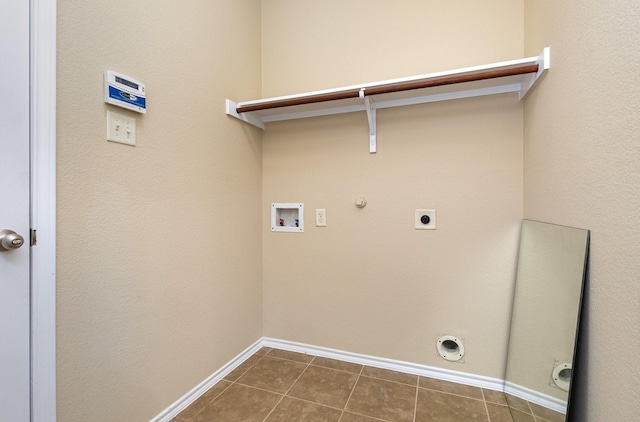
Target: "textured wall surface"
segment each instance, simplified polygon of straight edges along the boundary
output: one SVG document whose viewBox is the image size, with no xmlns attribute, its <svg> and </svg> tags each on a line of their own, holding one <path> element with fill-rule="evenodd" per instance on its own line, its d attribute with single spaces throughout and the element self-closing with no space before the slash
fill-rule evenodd
<svg viewBox="0 0 640 422">
<path fill-rule="evenodd" d="M 640 218 L 640 67 L 640 4 L 632 0 L 605 2 L 593 0 L 578 2 L 526 1 L 526 51 L 529 55 L 546 45 L 551 46 L 552 63 L 549 75 L 525 103 L 525 172 L 524 209 L 525 217 L 591 229 L 590 277 L 586 294 L 586 325 L 580 344 L 582 363 L 574 390 L 578 421 L 623 421 L 640 420 L 640 371 L 635 353 L 640 347 L 640 290 L 637 283 L 640 278 L 640 229 L 637 223 Z"/>
<path fill-rule="evenodd" d="M 492 0 L 483 2 L 469 1 L 444 2 L 416 0 L 402 0 L 394 3 L 384 0 L 321 1 L 263 0 L 263 95 L 267 97 L 324 89 L 496 62 L 520 57 L 523 49 L 523 0 Z"/>
<path fill-rule="evenodd" d="M 536 1 L 444 2 L 366 0 L 310 2 L 286 0 L 196 1 L 185 4 L 166 1 L 88 3 L 58 0 L 58 420 L 148 420 L 263 335 L 498 377 L 502 377 L 520 219 L 524 217 L 592 229 L 592 247 L 585 330 L 580 343 L 584 366 L 575 385 L 579 421 L 639 420 L 640 375 L 632 351 L 640 349 L 638 278 L 640 197 L 639 84 L 640 7 L 635 1 L 603 2 Z M 537 55 L 548 44 L 552 49 L 552 70 L 523 106 L 509 95 L 380 111 L 378 117 L 379 153 L 368 154 L 366 116 L 358 114 L 272 124 L 264 134 L 223 115 L 223 100 L 287 94 Z M 148 85 L 149 114 L 137 117 L 138 147 L 105 142 L 106 106 L 103 102 L 102 74 L 106 68 L 128 74 Z M 307 228 L 303 235 L 268 231 L 269 203 L 305 201 Z M 447 363 L 435 355 L 435 338 L 448 332 L 464 337 L 467 353 L 465 364 Z M 414 208 L 437 208 L 438 231 L 413 231 Z M 327 208 L 328 227 L 313 226 L 313 209 Z M 352 201 L 361 194 L 370 201 L 366 209 L 356 209 Z"/>
<path fill-rule="evenodd" d="M 522 204 L 522 105 L 513 94 L 378 111 L 378 154 L 369 154 L 367 115 L 360 113 L 269 124 L 263 135 L 263 188 L 264 328 L 267 336 L 495 377 L 503 377 Z M 270 96 L 405 76 L 523 57 L 523 3 L 510 1 L 458 4 L 416 1 L 394 3 L 378 1 L 324 2 L 263 1 L 263 92 Z M 302 234 L 270 232 L 269 215 L 271 202 L 304 202 L 306 231 Z M 446 333 L 464 338 L 466 353 L 465 364 L 447 362 L 436 354 L 436 340 Z M 434 231 L 414 230 L 414 209 L 436 208 L 438 229 Z M 327 209 L 327 227 L 314 227 L 315 208 Z M 369 200 L 365 209 L 357 209 L 353 202 L 360 194 Z"/>
<path fill-rule="evenodd" d="M 261 250 L 260 235 L 261 146 L 259 133 L 224 115 L 224 98 L 260 96 L 260 1 L 191 1 L 188 6 L 172 1 L 137 1 L 83 2 L 58 0 L 58 228 L 57 329 L 58 421 L 143 421 L 152 418 L 259 338 L 262 332 Z M 147 87 L 148 113 L 144 116 L 106 105 L 103 101 L 103 72 L 108 68 L 141 80 Z M 137 147 L 106 142 L 106 111 L 111 109 L 137 118 Z"/>
</svg>

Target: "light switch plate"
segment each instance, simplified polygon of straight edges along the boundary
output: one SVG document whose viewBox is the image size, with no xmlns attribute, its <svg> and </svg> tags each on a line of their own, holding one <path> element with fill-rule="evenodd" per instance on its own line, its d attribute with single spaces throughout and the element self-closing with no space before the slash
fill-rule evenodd
<svg viewBox="0 0 640 422">
<path fill-rule="evenodd" d="M 107 140 L 110 141 L 135 146 L 136 144 L 136 123 L 135 118 L 130 117 L 117 113 L 111 111 L 107 111 Z"/>
<path fill-rule="evenodd" d="M 415 230 L 436 230 L 436 209 L 415 209 Z M 428 222 L 423 222 L 423 217 L 427 216 L 424 220 Z"/>
</svg>

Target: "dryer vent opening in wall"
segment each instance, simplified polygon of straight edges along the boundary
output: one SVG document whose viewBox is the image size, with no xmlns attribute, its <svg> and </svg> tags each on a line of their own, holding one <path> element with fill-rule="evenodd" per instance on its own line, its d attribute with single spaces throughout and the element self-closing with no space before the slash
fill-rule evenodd
<svg viewBox="0 0 640 422">
<path fill-rule="evenodd" d="M 572 363 L 563 363 L 555 367 L 552 373 L 553 384 L 559 388 L 565 391 L 569 391 L 570 382 L 572 374 Z"/>
<path fill-rule="evenodd" d="M 438 339 L 436 345 L 438 353 L 441 357 L 448 361 L 463 362 L 464 352 L 464 346 L 461 340 L 457 337 L 449 335 L 445 335 Z"/>
</svg>

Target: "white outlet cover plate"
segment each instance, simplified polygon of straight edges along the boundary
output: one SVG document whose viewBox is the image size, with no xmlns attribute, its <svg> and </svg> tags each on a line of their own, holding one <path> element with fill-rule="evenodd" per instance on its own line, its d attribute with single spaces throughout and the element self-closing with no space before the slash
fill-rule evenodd
<svg viewBox="0 0 640 422">
<path fill-rule="evenodd" d="M 136 144 L 136 122 L 134 118 L 110 111 L 107 111 L 107 141 L 115 142 L 135 146 Z"/>
<path fill-rule="evenodd" d="M 319 227 L 326 227 L 327 223 L 326 222 L 326 209 L 316 209 L 316 226 Z"/>
<path fill-rule="evenodd" d="M 436 209 L 415 209 L 415 230 L 436 230 Z M 428 215 L 430 220 L 428 224 L 423 224 L 421 220 L 423 215 Z"/>
</svg>

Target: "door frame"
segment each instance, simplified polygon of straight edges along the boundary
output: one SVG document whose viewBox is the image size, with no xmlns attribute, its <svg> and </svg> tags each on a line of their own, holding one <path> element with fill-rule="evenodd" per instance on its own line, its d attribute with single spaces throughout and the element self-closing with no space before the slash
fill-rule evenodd
<svg viewBox="0 0 640 422">
<path fill-rule="evenodd" d="M 37 243 L 31 250 L 31 422 L 50 422 L 56 420 L 56 152 L 56 26 L 57 0 L 30 0 L 30 7 L 30 126 L 31 228 L 37 231 Z"/>
</svg>

